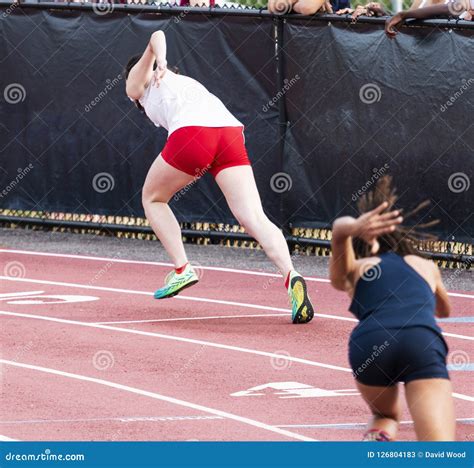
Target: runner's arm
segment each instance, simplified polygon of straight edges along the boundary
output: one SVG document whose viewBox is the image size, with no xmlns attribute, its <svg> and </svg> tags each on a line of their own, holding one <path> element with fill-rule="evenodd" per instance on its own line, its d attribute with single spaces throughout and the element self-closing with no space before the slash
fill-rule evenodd
<svg viewBox="0 0 474 468">
<path fill-rule="evenodd" d="M 126 87 L 126 92 L 129 97 L 134 100 L 137 100 L 141 98 L 153 75 L 153 68 L 156 61 L 159 70 L 166 70 L 166 39 L 164 34 L 161 30 L 153 33 L 147 46 L 139 61 L 134 66 L 131 70 L 128 77 Z"/>
<path fill-rule="evenodd" d="M 333 225 L 332 236 L 332 256 L 330 260 L 330 280 L 334 288 L 349 292 L 353 289 L 356 278 L 355 274 L 358 264 L 352 244 L 352 238 L 357 237 L 361 239 L 371 247 L 371 254 L 376 255 L 380 247 L 377 238 L 395 230 L 397 225 L 401 223 L 403 219 L 399 214 L 398 210 L 390 211 L 384 213 L 388 206 L 388 202 L 384 202 L 374 209 L 361 215 L 356 219 L 348 216 L 336 219 Z"/>
<path fill-rule="evenodd" d="M 447 292 L 442 280 L 440 271 L 437 265 L 433 265 L 435 269 L 436 285 L 435 293 L 436 301 L 436 309 L 435 313 L 437 317 L 441 318 L 445 318 L 450 316 L 451 312 L 451 306 Z"/>
</svg>

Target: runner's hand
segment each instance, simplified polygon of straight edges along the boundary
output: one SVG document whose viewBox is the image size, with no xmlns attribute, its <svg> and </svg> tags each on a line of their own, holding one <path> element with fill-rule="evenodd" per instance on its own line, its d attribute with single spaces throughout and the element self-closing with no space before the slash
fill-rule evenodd
<svg viewBox="0 0 474 468">
<path fill-rule="evenodd" d="M 379 248 L 377 237 L 393 232 L 396 228 L 403 220 L 398 210 L 391 211 L 386 213 L 382 212 L 387 208 L 388 203 L 384 202 L 375 209 L 363 214 L 354 220 L 351 231 L 353 237 L 357 237 L 368 243 L 372 248 L 372 253 L 376 253 Z"/>
</svg>

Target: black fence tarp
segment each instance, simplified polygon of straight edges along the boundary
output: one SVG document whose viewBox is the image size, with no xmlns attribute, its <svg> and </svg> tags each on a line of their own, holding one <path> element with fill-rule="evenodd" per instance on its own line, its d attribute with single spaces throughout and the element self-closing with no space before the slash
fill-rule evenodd
<svg viewBox="0 0 474 468">
<path fill-rule="evenodd" d="M 304 75 L 287 93 L 288 128 L 284 169 L 296 182 L 286 196 L 285 209 L 294 224 L 325 223 L 355 204 L 361 187 L 369 187 L 384 173 L 391 174 L 398 186 L 401 206 L 414 208 L 420 200 L 431 199 L 432 205 L 426 213 L 432 219 L 440 219 L 439 231 L 447 238 L 452 237 L 474 238 L 473 189 L 467 190 L 474 177 L 474 128 L 472 118 L 474 110 L 473 36 L 471 32 L 425 28 L 407 28 L 392 41 L 385 37 L 382 25 L 353 25 L 342 23 L 325 24 L 294 21 L 286 24 L 285 37 L 286 77 Z M 445 105 L 456 93 L 453 105 Z"/>
<path fill-rule="evenodd" d="M 440 218 L 443 222 L 434 230 L 444 238 L 472 242 L 474 227 L 472 188 L 467 190 L 474 176 L 474 133 L 472 125 L 474 98 L 472 30 L 441 28 L 404 28 L 394 42 L 384 37 L 382 25 L 278 18 L 197 12 L 190 10 L 157 13 L 127 13 L 121 10 L 99 15 L 90 10 L 13 8 L 0 7 L 0 188 L 0 208 L 142 216 L 141 189 L 148 168 L 164 144 L 166 136 L 135 109 L 125 95 L 121 71 L 130 56 L 143 50 L 152 31 L 161 28 L 166 31 L 169 48 L 168 62 L 199 81 L 219 97 L 246 126 L 246 140 L 266 212 L 281 225 L 326 226 L 338 215 L 353 213 L 355 199 L 383 173 L 392 173 L 399 188 L 402 204 L 410 208 L 428 197 L 434 202 L 428 216 Z M 210 176 L 206 176 L 189 191 L 171 203 L 180 221 L 235 222 Z M 94 189 L 93 183 L 102 172 L 111 176 L 103 190 Z M 19 99 L 7 95 L 13 85 L 19 85 Z M 276 38 L 283 50 L 283 60 L 277 60 Z M 284 135 L 284 153 L 279 139 Z"/>
</svg>

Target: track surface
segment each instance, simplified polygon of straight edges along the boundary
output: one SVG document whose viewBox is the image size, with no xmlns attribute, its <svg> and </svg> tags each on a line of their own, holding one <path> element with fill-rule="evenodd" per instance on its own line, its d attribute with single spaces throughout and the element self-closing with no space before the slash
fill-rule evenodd
<svg viewBox="0 0 474 468">
<path fill-rule="evenodd" d="M 349 298 L 333 290 L 326 279 L 312 278 L 308 286 L 319 315 L 309 325 L 291 325 L 286 293 L 278 276 L 266 273 L 200 267 L 201 282 L 173 300 L 155 301 L 151 295 L 171 267 L 158 263 L 5 250 L 0 250 L 1 262 L 0 308 L 2 355 L 2 382 L 0 435 L 18 440 L 359 440 L 369 413 L 356 392 L 346 356 L 348 334 L 356 323 L 347 311 Z M 442 323 L 451 352 L 451 361 L 463 369 L 451 371 L 455 395 L 458 440 L 473 440 L 473 419 L 472 365 L 474 354 L 473 338 L 474 294 L 457 290 L 452 297 L 455 321 Z M 413 440 L 415 435 L 406 410 L 399 438 Z"/>
</svg>

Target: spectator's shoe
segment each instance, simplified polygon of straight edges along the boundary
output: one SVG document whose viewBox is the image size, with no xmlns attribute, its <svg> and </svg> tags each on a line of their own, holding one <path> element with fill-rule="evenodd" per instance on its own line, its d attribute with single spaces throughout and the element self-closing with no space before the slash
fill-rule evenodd
<svg viewBox="0 0 474 468">
<path fill-rule="evenodd" d="M 310 299 L 307 292 L 307 286 L 303 277 L 298 273 L 291 270 L 288 285 L 288 293 L 292 307 L 292 321 L 294 324 L 303 323 L 307 323 L 311 321 L 314 315 L 314 310 Z"/>
<path fill-rule="evenodd" d="M 157 290 L 154 294 L 154 299 L 159 299 L 170 298 L 179 294 L 182 290 L 191 286 L 197 283 L 199 279 L 192 266 L 188 263 L 185 268 L 182 272 L 178 274 L 174 270 L 167 275 L 165 281 L 165 286 Z"/>
</svg>

